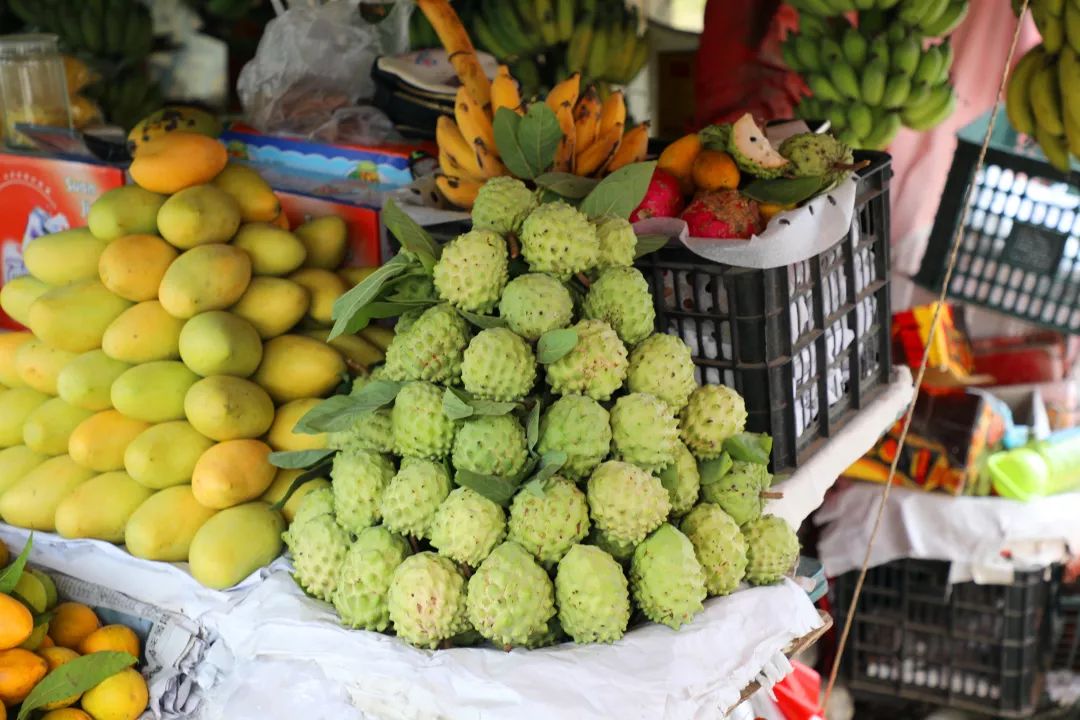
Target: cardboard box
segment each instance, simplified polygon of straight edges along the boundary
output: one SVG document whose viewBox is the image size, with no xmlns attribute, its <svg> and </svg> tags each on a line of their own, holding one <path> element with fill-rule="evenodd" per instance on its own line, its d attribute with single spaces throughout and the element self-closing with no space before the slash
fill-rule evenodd
<svg viewBox="0 0 1080 720">
<path fill-rule="evenodd" d="M 275 190 L 291 227 L 295 228 L 310 219 L 330 215 L 337 215 L 345 220 L 349 233 L 349 247 L 345 265 L 355 267 L 375 267 L 381 265 L 380 223 L 378 209 L 353 205 L 330 198 L 310 196 L 298 193 Z"/>
</svg>

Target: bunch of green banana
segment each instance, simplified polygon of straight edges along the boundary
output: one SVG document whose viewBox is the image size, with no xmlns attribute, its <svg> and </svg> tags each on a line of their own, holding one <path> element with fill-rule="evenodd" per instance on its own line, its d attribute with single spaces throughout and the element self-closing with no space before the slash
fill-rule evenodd
<svg viewBox="0 0 1080 720">
<path fill-rule="evenodd" d="M 136 61 L 144 59 L 153 47 L 153 31 L 150 13 L 146 6 L 137 0 L 9 0 L 10 7 L 23 21 L 34 27 L 57 34 L 67 52 L 85 53 L 97 58 Z"/>
<path fill-rule="evenodd" d="M 1006 91 L 1006 112 L 1013 127 L 1019 132 L 1033 136 L 1052 166 L 1066 173 L 1071 167 L 1070 154 L 1080 158 L 1080 55 L 1070 42 L 1063 44 L 1057 53 L 1051 53 L 1045 42 L 1030 50 L 1015 66 L 1009 79 Z"/>
<path fill-rule="evenodd" d="M 929 37 L 943 37 L 951 33 L 967 15 L 969 8 L 969 0 L 788 0 L 788 4 L 799 10 L 801 14 L 825 18 L 843 15 L 854 11 L 879 14 L 886 25 L 897 22 L 914 29 Z"/>
<path fill-rule="evenodd" d="M 1075 52 L 1080 52 L 1080 0 L 1031 0 L 1029 5 L 1033 19 L 1042 37 L 1044 47 L 1047 52 L 1054 55 L 1060 53 L 1065 46 L 1071 47 Z M 1013 5 L 1015 11 L 1019 11 L 1021 5 L 1014 0 Z"/>
</svg>

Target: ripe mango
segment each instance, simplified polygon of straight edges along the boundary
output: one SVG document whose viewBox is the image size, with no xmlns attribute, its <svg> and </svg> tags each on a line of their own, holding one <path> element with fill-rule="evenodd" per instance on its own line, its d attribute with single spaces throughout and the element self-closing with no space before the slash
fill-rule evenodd
<svg viewBox="0 0 1080 720">
<path fill-rule="evenodd" d="M 305 247 L 293 233 L 268 223 L 249 223 L 242 226 L 234 239 L 233 244 L 247 252 L 251 257 L 253 274 L 257 276 L 279 276 L 288 274 L 301 266 L 306 256 Z"/>
<path fill-rule="evenodd" d="M 208 183 L 224 169 L 228 159 L 225 146 L 215 139 L 201 134 L 176 131 L 162 135 L 139 144 L 135 151 L 129 170 L 131 177 L 139 186 L 148 190 L 171 195 L 190 187 Z"/>
<path fill-rule="evenodd" d="M 105 330 L 123 311 L 133 304 L 113 294 L 97 280 L 85 280 L 50 290 L 39 297 L 31 307 L 29 315 L 29 328 L 43 341 L 56 348 L 76 353 L 82 353 L 100 347 Z"/>
<path fill-rule="evenodd" d="M 265 389 L 276 402 L 281 403 L 304 398 L 323 397 L 337 386 L 346 370 L 345 362 L 338 352 L 324 343 L 312 338 L 296 335 L 282 335 L 268 341 L 264 346 L 263 359 L 253 379 Z"/>
<path fill-rule="evenodd" d="M 87 279 L 97 279 L 99 258 L 107 245 L 105 241 L 98 239 L 86 228 L 76 228 L 40 237 L 24 245 L 23 254 L 23 261 L 31 275 L 48 285 L 60 286 Z"/>
<path fill-rule="evenodd" d="M 16 363 L 17 352 L 22 345 L 35 339 L 30 332 L 0 332 L 0 384 L 8 388 L 22 387 L 26 385 L 18 375 Z"/>
<path fill-rule="evenodd" d="M 270 277 L 253 277 L 247 289 L 237 303 L 229 309 L 232 313 L 246 320 L 254 326 L 262 339 L 268 339 L 285 333 L 297 324 L 304 316 L 307 311 L 310 300 L 308 290 L 289 279 Z"/>
<path fill-rule="evenodd" d="M 231 313 L 223 311 L 211 311 L 194 316 L 185 323 L 179 338 L 179 352 L 181 358 L 187 366 L 198 374 L 206 377 L 214 375 L 228 375 L 247 377 L 257 369 L 262 357 L 262 342 L 258 333 L 249 322 Z"/>
<path fill-rule="evenodd" d="M 0 497 L 10 487 L 20 480 L 29 472 L 47 460 L 47 456 L 35 452 L 23 445 L 17 445 L 0 450 Z"/>
<path fill-rule="evenodd" d="M 30 308 L 39 297 L 47 292 L 52 287 L 30 275 L 24 275 L 7 281 L 0 290 L 0 308 L 10 317 L 22 325 L 29 326 Z"/>
<path fill-rule="evenodd" d="M 126 416 L 153 423 L 184 419 L 184 398 L 188 390 L 200 378 L 181 362 L 171 361 L 158 361 L 135 366 L 126 371 L 115 381 L 111 389 L 111 398 L 114 407 Z"/>
<path fill-rule="evenodd" d="M 33 451 L 46 455 L 53 456 L 67 453 L 69 437 L 76 427 L 93 414 L 89 411 L 75 407 L 58 398 L 52 398 L 38 407 L 27 417 L 23 429 L 23 440 L 25 445 Z"/>
<path fill-rule="evenodd" d="M 130 476 L 145 487 L 156 490 L 190 483 L 194 468 L 200 456 L 214 444 L 212 440 L 200 434 L 187 421 L 173 421 L 152 426 L 136 437 L 128 446 L 124 454 L 124 467 Z"/>
<path fill-rule="evenodd" d="M 274 420 L 274 405 L 266 391 L 251 381 L 235 377 L 220 375 L 203 379 L 194 384 L 185 397 L 184 407 L 187 419 L 198 432 L 216 441 L 259 437 L 265 433 Z"/>
<path fill-rule="evenodd" d="M 290 451 L 325 448 L 327 440 L 325 432 L 317 435 L 295 433 L 293 429 L 300 418 L 320 403 L 321 399 L 307 398 L 284 403 L 278 408 L 271 426 L 267 434 L 267 442 L 275 451 Z"/>
<path fill-rule="evenodd" d="M 10 447 L 23 444 L 22 437 L 22 431 L 25 420 L 32 412 L 49 399 L 47 395 L 30 388 L 11 388 L 0 393 L 0 447 Z"/>
<path fill-rule="evenodd" d="M 272 448 L 260 441 L 248 439 L 237 439 L 219 443 L 208 450 L 199 458 L 192 475 L 192 492 L 200 504 L 212 509 L 225 509 L 257 498 L 264 493 L 273 481 L 277 469 L 267 460 Z"/>
<path fill-rule="evenodd" d="M 231 195 L 240 207 L 243 222 L 270 222 L 276 219 L 281 211 L 280 203 L 269 184 L 253 168 L 231 161 L 213 181 L 214 185 Z"/>
<path fill-rule="evenodd" d="M 157 220 L 160 235 L 172 245 L 183 250 L 206 244 L 227 243 L 236 233 L 241 221 L 240 207 L 231 195 L 211 184 L 205 184 L 186 188 L 169 198 L 160 209 Z"/>
<path fill-rule="evenodd" d="M 190 485 L 180 485 L 162 490 L 154 494 L 141 504 L 128 519 L 125 534 L 125 543 L 128 550 L 134 556 L 156 561 L 179 562 L 186 561 L 191 543 L 196 533 L 217 511 L 203 506 L 196 501 Z"/>
<path fill-rule="evenodd" d="M 168 269 L 159 288 L 159 300 L 166 311 L 178 318 L 189 318 L 199 313 L 226 308 L 238 301 L 246 290 L 251 278 L 251 262 L 247 253 L 238 248 L 221 244 L 209 244 L 196 247 L 182 254 Z"/>
<path fill-rule="evenodd" d="M 132 365 L 109 357 L 100 349 L 78 355 L 63 367 L 56 379 L 56 387 L 58 395 L 71 405 L 93 411 L 107 410 L 112 407 L 110 392 L 113 382 Z"/>
<path fill-rule="evenodd" d="M 216 116 L 201 109 L 187 106 L 171 105 L 158 110 L 144 118 L 132 128 L 127 137 L 129 151 L 134 154 L 140 145 L 164 134 L 176 131 L 202 134 L 216 139 L 221 133 L 223 125 Z"/>
<path fill-rule="evenodd" d="M 123 544 L 127 524 L 130 517 L 154 492 L 138 484 L 126 472 L 114 471 L 96 476 L 79 485 L 61 501 L 56 510 L 55 521 L 57 533 L 66 538 L 88 538 Z"/>
<path fill-rule="evenodd" d="M 270 563 L 281 553 L 282 545 L 281 535 L 285 528 L 285 523 L 281 514 L 264 502 L 251 502 L 223 510 L 206 522 L 198 531 L 192 541 L 189 551 L 190 570 L 197 581 L 210 588 L 223 589 L 236 585 L 258 569 Z"/>
<path fill-rule="evenodd" d="M 328 270 L 335 270 L 344 262 L 347 251 L 348 230 L 345 221 L 336 214 L 313 219 L 296 228 L 295 232 L 307 249 L 306 267 Z"/>
<path fill-rule="evenodd" d="M 125 450 L 138 436 L 151 427 L 150 423 L 127 417 L 115 410 L 104 410 L 93 415 L 82 422 L 71 433 L 68 444 L 68 453 L 75 462 L 82 466 L 97 472 L 106 472 L 125 469 Z"/>
<path fill-rule="evenodd" d="M 157 298 L 158 289 L 165 272 L 178 255 L 177 250 L 158 236 L 141 234 L 127 236 L 113 241 L 101 253 L 96 269 L 104 286 L 118 296 L 137 303 Z"/>
<path fill-rule="evenodd" d="M 57 507 L 74 489 L 95 475 L 93 471 L 80 467 L 67 455 L 61 455 L 47 460 L 31 470 L 5 492 L 0 498 L 0 516 L 6 522 L 18 527 L 51 532 L 55 530 L 55 517 Z"/>
<path fill-rule="evenodd" d="M 102 338 L 102 349 L 109 358 L 132 364 L 137 364 L 155 361 L 179 359 L 179 337 L 185 321 L 169 314 L 157 300 L 138 303 L 125 311 L 110 324 Z"/>
<path fill-rule="evenodd" d="M 349 289 L 342 278 L 334 272 L 315 268 L 304 268 L 289 276 L 290 279 L 304 287 L 308 290 L 311 300 L 307 313 L 308 317 L 315 322 L 322 325 L 329 325 L 333 323 L 332 312 L 334 301 Z"/>
<path fill-rule="evenodd" d="M 110 242 L 124 236 L 136 234 L 157 234 L 157 213 L 167 197 L 142 188 L 137 185 L 127 185 L 107 191 L 92 205 L 87 217 L 87 225 L 92 234 L 100 240 Z"/>
<path fill-rule="evenodd" d="M 23 384 L 40 392 L 55 396 L 58 391 L 58 378 L 63 369 L 78 357 L 77 353 L 72 353 L 57 349 L 35 339 L 20 346 L 15 357 L 15 368 Z"/>
<path fill-rule="evenodd" d="M 350 288 L 359 284 L 378 269 L 377 267 L 346 267 L 338 269 L 338 273 Z"/>
<path fill-rule="evenodd" d="M 278 502 L 285 496 L 295 479 L 305 470 L 299 469 L 279 469 L 272 484 L 260 499 L 272 505 Z M 321 488 L 331 488 L 330 482 L 323 478 L 316 478 L 306 482 L 297 489 L 281 509 L 287 523 L 291 523 L 303 499 L 308 493 Z"/>
</svg>

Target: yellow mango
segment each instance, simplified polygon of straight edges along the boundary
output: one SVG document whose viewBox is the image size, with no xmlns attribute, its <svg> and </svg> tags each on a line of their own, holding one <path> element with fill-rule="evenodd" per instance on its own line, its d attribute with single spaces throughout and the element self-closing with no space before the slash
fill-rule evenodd
<svg viewBox="0 0 1080 720">
<path fill-rule="evenodd" d="M 58 395 L 71 405 L 93 411 L 107 410 L 112 407 L 110 392 L 113 382 L 132 365 L 109 357 L 100 348 L 77 356 L 63 367 L 56 379 L 56 387 Z"/>
<path fill-rule="evenodd" d="M 56 395 L 58 391 L 58 378 L 63 369 L 78 357 L 78 354 L 56 349 L 36 339 L 19 346 L 15 359 L 16 370 L 24 385 L 50 395 Z"/>
<path fill-rule="evenodd" d="M 125 372 L 115 381 L 111 389 L 111 397 L 114 408 L 129 417 L 154 423 L 184 419 L 184 398 L 188 390 L 200 378 L 181 362 L 171 361 L 158 361 L 135 366 Z"/>
<path fill-rule="evenodd" d="M 152 191 L 171 195 L 191 187 L 208 183 L 222 171 L 227 163 L 228 155 L 224 145 L 216 140 L 202 134 L 180 131 L 173 131 L 138 144 L 128 171 L 134 181 L 140 186 Z"/>
<path fill-rule="evenodd" d="M 219 443 L 208 450 L 199 458 L 192 475 L 192 491 L 199 503 L 209 508 L 222 509 L 234 506 L 257 498 L 264 493 L 273 481 L 277 469 L 267 460 L 272 448 L 259 440 L 238 439 Z"/>
<path fill-rule="evenodd" d="M 87 279 L 98 279 L 98 261 L 107 243 L 97 238 L 86 228 L 76 228 L 41 237 L 24 245 L 23 261 L 31 275 L 48 285 L 60 286 Z"/>
<path fill-rule="evenodd" d="M 272 277 L 253 277 L 247 289 L 237 303 L 229 309 L 232 313 L 246 320 L 254 326 L 262 339 L 269 339 L 285 333 L 297 324 L 304 316 L 308 309 L 310 299 L 308 291 L 300 285 L 288 279 Z"/>
<path fill-rule="evenodd" d="M 68 444 L 68 453 L 75 462 L 82 466 L 97 472 L 106 472 L 125 469 L 125 450 L 135 439 L 152 425 L 146 422 L 127 417 L 115 410 L 104 410 L 93 415 L 82 422 L 71 432 Z"/>
<path fill-rule="evenodd" d="M 253 382 L 240 378 L 222 375 L 205 378 L 194 384 L 185 397 L 184 408 L 187 419 L 198 432 L 216 441 L 259 437 L 265 433 L 274 420 L 274 405 L 266 391 Z"/>
<path fill-rule="evenodd" d="M 30 318 L 30 308 L 37 299 L 52 288 L 48 285 L 30 275 L 25 275 L 8 280 L 0 290 L 0 308 L 10 317 L 22 325 L 29 326 Z"/>
<path fill-rule="evenodd" d="M 323 397 L 337 386 L 346 370 L 346 365 L 340 354 L 324 343 L 312 338 L 296 335 L 282 335 L 267 342 L 264 346 L 263 359 L 253 379 L 265 389 L 276 402 L 281 403 L 304 398 Z"/>
<path fill-rule="evenodd" d="M 136 302 L 156 299 L 160 283 L 167 269 L 178 255 L 177 250 L 156 235 L 130 235 L 118 239 L 109 244 L 101 254 L 96 268 L 102 282 L 110 291 L 123 298 Z"/>
<path fill-rule="evenodd" d="M 116 543 L 124 542 L 125 528 L 130 517 L 154 492 L 137 483 L 124 471 L 112 471 L 96 476 L 77 486 L 57 507 L 55 521 L 57 533 L 66 538 L 90 538 Z"/>
<path fill-rule="evenodd" d="M 169 105 L 152 113 L 143 119 L 132 128 L 127 137 L 128 150 L 133 154 L 137 151 L 139 146 L 170 132 L 178 131 L 203 134 L 215 138 L 222 133 L 222 123 L 217 117 L 199 108 L 180 105 Z"/>
<path fill-rule="evenodd" d="M 9 389 L 0 393 L 0 447 L 9 447 L 23 444 L 22 437 L 23 426 L 27 417 L 35 410 L 49 399 L 47 395 L 31 388 L 22 387 Z"/>
<path fill-rule="evenodd" d="M 347 267 L 338 269 L 338 273 L 350 288 L 359 284 L 378 269 L 377 267 Z"/>
<path fill-rule="evenodd" d="M 102 337 L 107 327 L 125 310 L 133 304 L 113 294 L 97 280 L 86 280 L 50 290 L 39 297 L 30 308 L 29 327 L 41 340 L 59 349 L 79 353 L 95 349 L 101 346 Z"/>
<path fill-rule="evenodd" d="M 282 404 L 277 410 L 272 424 L 267 435 L 267 442 L 275 451 L 290 451 L 325 448 L 327 439 L 325 433 L 312 435 L 293 432 L 293 429 L 300 418 L 322 401 L 316 398 L 307 398 L 292 401 Z"/>
<path fill-rule="evenodd" d="M 279 502 L 285 495 L 295 480 L 305 470 L 299 469 L 278 469 L 273 482 L 260 499 L 271 504 Z M 297 489 L 281 509 L 287 523 L 291 523 L 304 496 L 317 489 L 331 487 L 329 481 L 323 478 L 316 478 L 306 482 Z"/>
<path fill-rule="evenodd" d="M 182 254 L 167 270 L 159 288 L 159 300 L 167 312 L 176 317 L 187 319 L 199 313 L 226 308 L 238 301 L 246 290 L 251 278 L 251 262 L 247 253 L 238 248 L 221 244 L 209 244 L 196 247 Z"/>
<path fill-rule="evenodd" d="M 213 180 L 213 184 L 229 194 L 239 205 L 243 222 L 271 222 L 278 216 L 281 210 L 280 202 L 269 184 L 253 168 L 231 161 Z"/>
<path fill-rule="evenodd" d="M 281 535 L 285 528 L 285 523 L 281 514 L 264 502 L 251 502 L 223 510 L 206 522 L 196 533 L 189 550 L 190 570 L 197 581 L 210 588 L 223 589 L 236 585 L 258 569 L 270 563 L 281 553 L 282 545 Z"/>
<path fill-rule="evenodd" d="M 19 347 L 35 339 L 30 332 L 0 332 L 0 384 L 8 388 L 22 387 L 26 385 L 19 376 L 15 361 Z"/>
<path fill-rule="evenodd" d="M 157 218 L 158 228 L 161 236 L 172 245 L 183 250 L 206 244 L 227 243 L 236 233 L 241 221 L 240 207 L 231 195 L 211 184 L 203 184 L 186 188 L 173 195 L 162 205 Z"/>
<path fill-rule="evenodd" d="M 34 451 L 46 455 L 53 456 L 67 453 L 70 435 L 77 426 L 92 415 L 90 411 L 75 407 L 58 398 L 52 398 L 38 407 L 26 419 L 23 429 L 23 440 L 25 445 Z"/>
<path fill-rule="evenodd" d="M 134 556 L 157 561 L 178 562 L 187 561 L 191 542 L 198 531 L 217 511 L 202 505 L 196 501 L 190 485 L 179 485 L 156 492 L 139 506 L 128 520 L 125 533 L 125 543 L 128 550 Z"/>
<path fill-rule="evenodd" d="M 276 276 L 285 275 L 301 267 L 306 255 L 306 248 L 294 234 L 269 223 L 249 223 L 242 226 L 234 239 L 233 244 L 248 253 L 251 257 L 253 274 L 257 276 Z"/>
<path fill-rule="evenodd" d="M 136 185 L 127 185 L 107 191 L 92 204 L 87 217 L 88 228 L 98 239 L 109 242 L 124 236 L 136 234 L 157 234 L 157 213 L 167 197 L 144 189 Z"/>
<path fill-rule="evenodd" d="M 299 284 L 307 289 L 311 299 L 307 314 L 310 319 L 321 325 L 329 325 L 333 323 L 332 310 L 334 301 L 349 289 L 343 279 L 335 273 L 328 270 L 313 268 L 303 268 L 290 275 L 289 279 Z"/>
<path fill-rule="evenodd" d="M 94 472 L 81 467 L 67 455 L 61 455 L 47 460 L 28 472 L 23 478 L 9 488 L 0 498 L 0 516 L 5 522 L 19 527 L 54 532 L 56 510 L 60 503 L 79 485 L 94 476 Z"/>
<path fill-rule="evenodd" d="M 185 321 L 169 314 L 157 300 L 138 303 L 125 311 L 110 324 L 102 338 L 102 349 L 109 358 L 132 364 L 137 364 L 155 361 L 179 359 L 179 337 Z"/>
<path fill-rule="evenodd" d="M 10 487 L 20 480 L 29 472 L 47 460 L 47 456 L 35 452 L 23 445 L 17 445 L 0 450 L 0 497 Z"/>
<path fill-rule="evenodd" d="M 185 323 L 179 338 L 179 354 L 185 364 L 196 373 L 205 377 L 217 375 L 249 376 L 256 370 L 262 357 L 262 343 L 259 334 L 249 322 L 231 313 L 224 311 L 211 311 L 194 316 Z"/>
<path fill-rule="evenodd" d="M 334 270 L 341 266 L 346 257 L 348 232 L 345 220 L 335 215 L 331 215 L 313 219 L 296 228 L 295 232 L 307 249 L 305 267 Z"/>
<path fill-rule="evenodd" d="M 143 486 L 157 490 L 190 483 L 193 471 L 200 456 L 214 444 L 212 440 L 200 434 L 187 421 L 173 421 L 152 426 L 136 437 L 127 447 L 124 454 L 124 466 L 129 475 Z"/>
</svg>

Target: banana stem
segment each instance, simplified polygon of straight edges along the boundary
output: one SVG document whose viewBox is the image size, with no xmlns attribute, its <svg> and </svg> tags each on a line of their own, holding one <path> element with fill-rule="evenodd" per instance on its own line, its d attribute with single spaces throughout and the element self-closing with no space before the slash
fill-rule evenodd
<svg viewBox="0 0 1080 720">
<path fill-rule="evenodd" d="M 784 498 L 784 493 L 776 491 L 764 491 L 759 494 L 762 499 L 778 500 Z"/>
<path fill-rule="evenodd" d="M 509 245 L 511 259 L 515 259 L 519 257 L 520 253 L 520 246 L 516 234 L 510 233 L 507 237 Z"/>
</svg>

